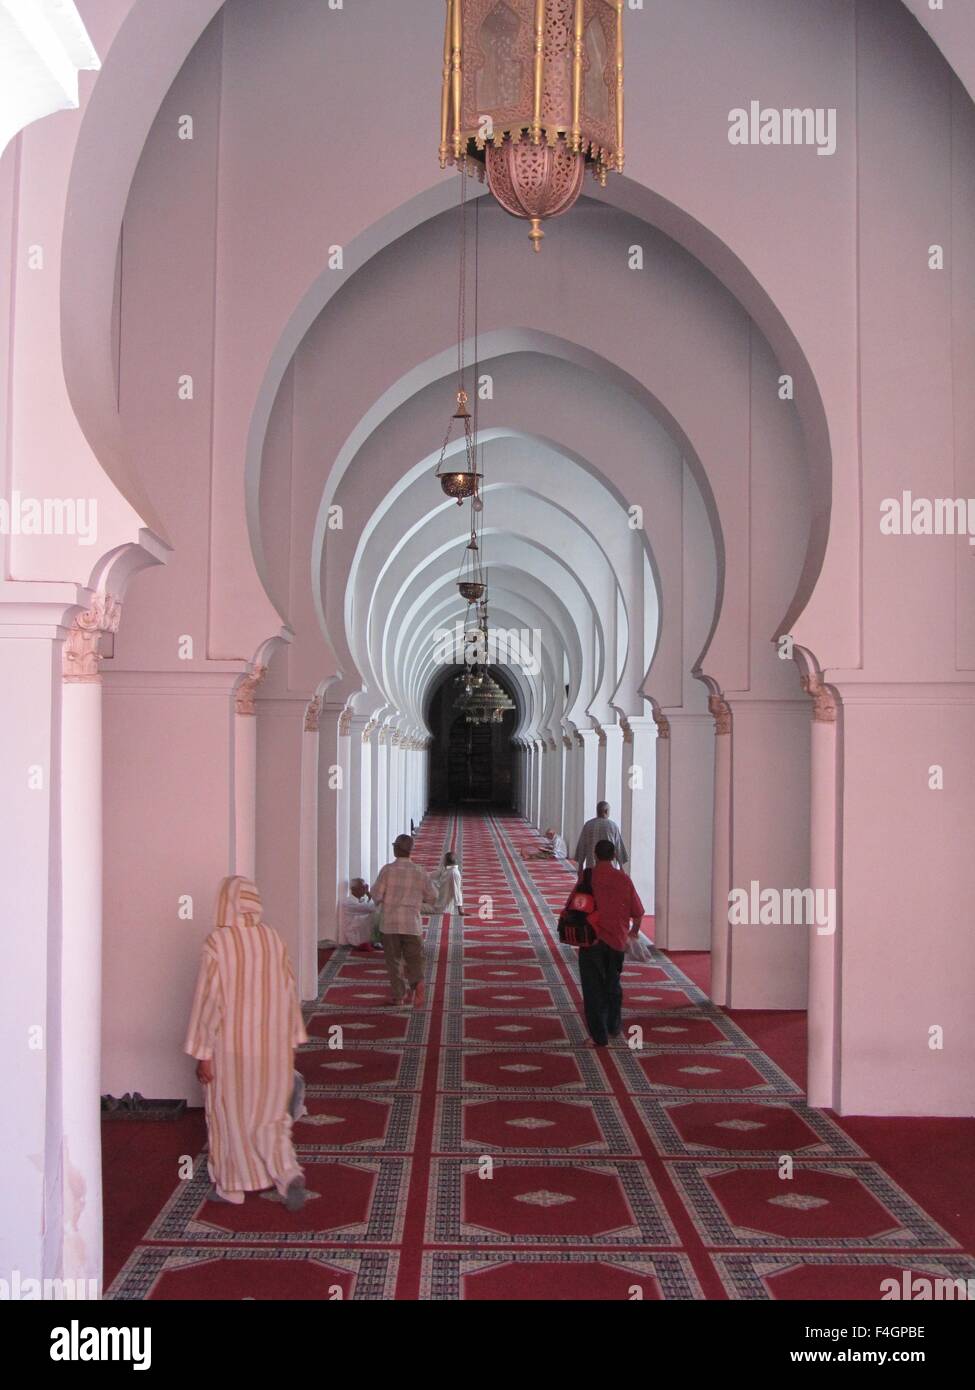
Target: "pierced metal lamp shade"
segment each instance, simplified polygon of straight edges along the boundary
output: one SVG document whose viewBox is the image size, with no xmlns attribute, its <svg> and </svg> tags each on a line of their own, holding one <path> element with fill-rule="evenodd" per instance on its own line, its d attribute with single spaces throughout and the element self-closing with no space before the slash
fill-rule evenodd
<svg viewBox="0 0 975 1390">
<path fill-rule="evenodd" d="M 460 506 L 466 498 L 477 493 L 481 479 L 481 475 L 475 471 L 465 470 L 440 474 L 441 488 L 447 496 L 456 499 Z"/>
<path fill-rule="evenodd" d="M 623 168 L 623 0 L 447 0 L 441 116 L 440 167 L 453 163 L 482 177 L 484 164 L 491 191 L 508 213 L 531 220 L 533 249 L 540 250 L 541 220 L 564 213 L 580 195 L 586 165 L 603 184 L 609 171 Z"/>
</svg>

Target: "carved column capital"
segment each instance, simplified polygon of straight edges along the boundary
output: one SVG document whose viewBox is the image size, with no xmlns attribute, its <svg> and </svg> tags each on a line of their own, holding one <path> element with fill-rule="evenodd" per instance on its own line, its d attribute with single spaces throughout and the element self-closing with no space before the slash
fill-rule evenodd
<svg viewBox="0 0 975 1390">
<path fill-rule="evenodd" d="M 708 698 L 708 709 L 715 721 L 715 736 L 730 735 L 732 718 L 730 707 L 722 696 L 713 694 Z"/>
<path fill-rule="evenodd" d="M 100 680 L 99 668 L 100 660 L 99 645 L 102 635 L 117 633 L 121 615 L 121 603 L 114 596 L 99 593 L 94 596 L 91 607 L 75 617 L 62 650 L 62 676 L 66 683 L 94 683 Z"/>
<path fill-rule="evenodd" d="M 259 664 L 254 667 L 252 671 L 246 674 L 235 690 L 235 702 L 236 714 L 250 716 L 256 715 L 255 698 L 256 689 L 266 675 L 268 666 Z"/>
<path fill-rule="evenodd" d="M 377 729 L 377 721 L 371 718 L 365 725 L 362 730 L 361 737 L 362 744 L 369 744 L 372 733 Z"/>
<path fill-rule="evenodd" d="M 557 750 L 557 744 L 554 738 L 550 736 L 547 742 L 548 749 L 553 752 Z"/>
<path fill-rule="evenodd" d="M 345 737 L 349 736 L 351 730 L 352 712 L 344 708 L 338 719 L 338 736 Z"/>
<path fill-rule="evenodd" d="M 823 682 L 819 675 L 802 675 L 801 680 L 802 689 L 813 699 L 813 722 L 835 723 L 837 719 L 837 701 L 832 691 Z"/>
<path fill-rule="evenodd" d="M 566 734 L 563 734 L 562 740 L 564 748 L 567 750 L 571 750 L 575 746 L 572 738 Z"/>
<path fill-rule="evenodd" d="M 651 713 L 656 726 L 658 739 L 669 739 L 671 730 L 669 720 L 662 714 L 655 710 Z"/>
<path fill-rule="evenodd" d="M 304 719 L 304 731 L 310 733 L 319 731 L 319 726 L 322 707 L 321 696 L 315 696 L 306 708 Z"/>
</svg>

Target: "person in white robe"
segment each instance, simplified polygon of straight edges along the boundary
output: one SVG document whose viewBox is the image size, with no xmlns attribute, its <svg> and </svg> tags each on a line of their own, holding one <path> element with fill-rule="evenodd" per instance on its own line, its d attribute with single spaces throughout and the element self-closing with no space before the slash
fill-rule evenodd
<svg viewBox="0 0 975 1390">
<path fill-rule="evenodd" d="M 355 952 L 368 953 L 374 949 L 382 950 L 381 942 L 377 941 L 379 908 L 370 896 L 369 885 L 361 878 L 353 878 L 349 884 L 349 893 L 340 900 L 338 907 L 338 944 L 350 946 Z"/>
<path fill-rule="evenodd" d="M 544 832 L 545 843 L 536 853 L 524 856 L 528 859 L 536 859 L 551 858 L 557 860 L 566 860 L 568 856 L 568 846 L 562 835 L 550 826 Z"/>
<path fill-rule="evenodd" d="M 449 852 L 444 855 L 443 865 L 435 877 L 437 896 L 433 912 L 464 915 L 464 909 L 461 872 L 454 853 Z"/>
<path fill-rule="evenodd" d="M 274 928 L 264 922 L 260 897 L 253 883 L 239 876 L 224 879 L 218 897 L 216 929 L 206 938 L 184 1050 L 198 1060 L 197 1075 L 203 1087 L 209 1141 L 208 1170 L 219 1200 L 241 1204 L 246 1193 L 275 1187 L 290 1211 L 298 1210 L 307 1198 L 303 1173 L 294 1152 L 290 1107 L 294 1089 L 294 1048 L 308 1040 L 298 1002 L 295 978 L 285 945 Z"/>
</svg>

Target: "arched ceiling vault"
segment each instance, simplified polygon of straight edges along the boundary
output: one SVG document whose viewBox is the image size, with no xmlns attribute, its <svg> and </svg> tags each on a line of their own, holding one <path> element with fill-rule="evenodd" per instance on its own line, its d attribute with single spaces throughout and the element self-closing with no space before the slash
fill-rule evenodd
<svg viewBox="0 0 975 1390">
<path fill-rule="evenodd" d="M 216 46 L 222 66 L 228 183 L 246 200 L 253 192 L 237 167 L 248 147 L 233 123 L 254 103 L 247 81 L 253 48 L 266 62 L 253 76 L 284 98 L 275 106 L 286 132 L 267 155 L 281 168 L 284 195 L 293 183 L 315 202 L 309 218 L 321 243 L 322 200 L 335 205 L 332 232 L 354 269 L 453 202 L 452 180 L 426 174 L 432 162 L 423 141 L 406 140 L 386 179 L 361 180 L 352 160 L 327 181 L 319 179 L 321 140 L 313 118 L 326 119 L 334 147 L 379 148 L 387 136 L 382 107 L 344 100 L 356 38 L 352 23 L 338 23 L 325 7 L 284 0 L 274 7 L 273 48 L 264 31 L 247 39 L 255 7 L 233 0 L 168 0 L 162 15 L 156 0 L 123 0 L 103 15 L 91 7 L 92 34 L 105 64 L 85 109 L 73 154 L 62 255 L 62 351 L 64 375 L 74 407 L 92 447 L 122 491 L 151 519 L 151 479 L 140 477 L 140 461 L 153 455 L 119 436 L 111 360 L 113 292 L 120 225 L 134 173 L 163 99 L 215 15 L 223 23 L 225 42 Z M 831 448 L 848 446 L 840 384 L 829 366 L 835 332 L 830 308 L 806 310 L 789 268 L 808 247 L 779 249 L 766 234 L 768 216 L 776 213 L 774 186 L 750 189 L 758 218 L 733 194 L 710 198 L 716 156 L 704 141 L 707 131 L 689 105 L 681 141 L 628 142 L 628 178 L 613 178 L 604 195 L 665 231 L 694 255 L 736 296 L 797 382 L 799 409 L 814 481 L 830 477 Z M 323 306 L 341 290 L 341 280 L 311 261 L 315 240 L 296 225 L 275 261 L 252 305 L 232 291 L 257 279 L 246 243 L 260 256 L 260 234 L 230 207 L 223 220 L 228 234 L 225 302 L 234 306 L 226 331 L 220 378 L 238 383 L 232 399 L 218 405 L 226 458 L 244 457 L 253 523 L 267 422 L 283 373 Z M 836 6 L 813 32 L 805 20 L 810 6 L 755 0 L 751 24 L 736 26 L 734 8 L 687 0 L 653 25 L 643 16 L 627 25 L 628 72 L 654 74 L 654 82 L 630 87 L 630 114 L 638 129 L 655 130 L 654 114 L 681 111 L 682 73 L 659 63 L 661 39 L 679 53 L 686 34 L 703 34 L 722 56 L 716 107 L 724 106 L 724 71 L 747 85 L 778 66 L 791 73 L 798 29 L 805 23 L 807 78 L 830 95 L 856 90 L 855 14 Z M 374 77 L 406 129 L 420 128 L 428 86 L 414 77 L 425 54 L 438 54 L 442 15 L 440 0 L 417 0 L 407 17 L 404 7 L 391 7 L 384 36 L 392 62 Z M 903 0 L 970 88 L 970 15 L 930 15 L 923 0 Z M 806 602 L 825 549 L 830 489 L 814 502 L 812 535 L 800 584 L 784 620 L 789 624 Z M 834 548 L 830 592 L 819 598 L 819 610 L 856 578 L 853 548 L 842 538 Z M 341 77 L 334 101 L 303 76 L 329 61 Z M 242 502 L 225 546 L 241 548 L 247 513 Z M 250 174 L 258 188 L 267 171 L 250 148 Z M 816 223 L 792 196 L 797 218 Z M 828 236 L 822 249 L 827 262 L 837 246 Z M 855 634 L 844 633 L 845 650 L 854 651 Z M 289 139 L 290 123 L 308 139 Z"/>
<path fill-rule="evenodd" d="M 702 486 L 716 551 L 719 592 L 708 647 L 708 664 L 728 689 L 747 688 L 748 676 L 740 640 L 740 614 L 749 601 L 748 498 L 751 400 L 757 357 L 774 393 L 775 360 L 737 304 L 673 244 L 592 203 L 567 227 L 567 251 L 594 267 L 592 295 L 560 297 L 544 275 L 532 295 L 539 326 L 491 327 L 519 299 L 497 274 L 510 260 L 510 219 L 482 217 L 482 331 L 479 371 L 493 377 L 493 399 L 481 405 L 482 430 L 507 430 L 550 440 L 567 456 L 583 460 L 626 507 L 641 506 L 663 614 L 680 581 L 664 582 L 662 567 L 667 558 L 670 576 L 680 569 L 680 545 L 670 517 L 657 511 L 657 479 L 669 463 L 671 490 L 685 463 Z M 442 218 L 371 263 L 369 277 L 333 301 L 295 357 L 296 418 L 311 412 L 300 428 L 314 443 L 317 517 L 307 544 L 317 622 L 336 667 L 349 669 L 341 632 L 321 600 L 323 552 L 338 547 L 340 570 L 354 560 L 346 538 L 329 529 L 330 508 L 355 496 L 356 535 L 365 523 L 367 503 L 356 483 L 364 473 L 373 479 L 372 496 L 404 489 L 429 464 L 451 410 L 456 349 L 450 345 L 446 267 L 456 255 L 449 219 Z M 622 251 L 634 235 L 646 235 L 650 274 L 645 279 L 628 271 Z M 659 654 L 666 681 L 659 698 L 672 703 L 673 662 L 684 658 L 673 649 Z M 782 466 L 806 469 L 800 445 Z M 335 371 L 347 372 L 349 389 L 336 392 Z M 778 598 L 784 611 L 794 593 L 794 579 Z M 729 625 L 719 629 L 730 584 Z M 679 644 L 663 622 L 661 640 Z M 299 632 L 309 622 L 288 612 Z M 618 319 L 625 327 L 614 335 L 605 330 Z M 382 369 L 374 370 L 382 342 Z M 308 530 L 304 502 L 301 535 Z M 420 356 L 437 342 L 438 352 Z"/>
</svg>

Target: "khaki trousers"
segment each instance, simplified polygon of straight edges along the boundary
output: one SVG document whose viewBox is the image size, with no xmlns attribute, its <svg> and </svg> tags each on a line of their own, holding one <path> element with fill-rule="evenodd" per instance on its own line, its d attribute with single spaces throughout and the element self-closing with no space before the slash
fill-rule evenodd
<svg viewBox="0 0 975 1390">
<path fill-rule="evenodd" d="M 389 975 L 392 994 L 398 1000 L 402 999 L 408 987 L 412 989 L 423 977 L 423 965 L 422 961 L 423 939 L 421 935 L 389 933 L 383 932 L 382 939 L 387 968 Z"/>
</svg>

